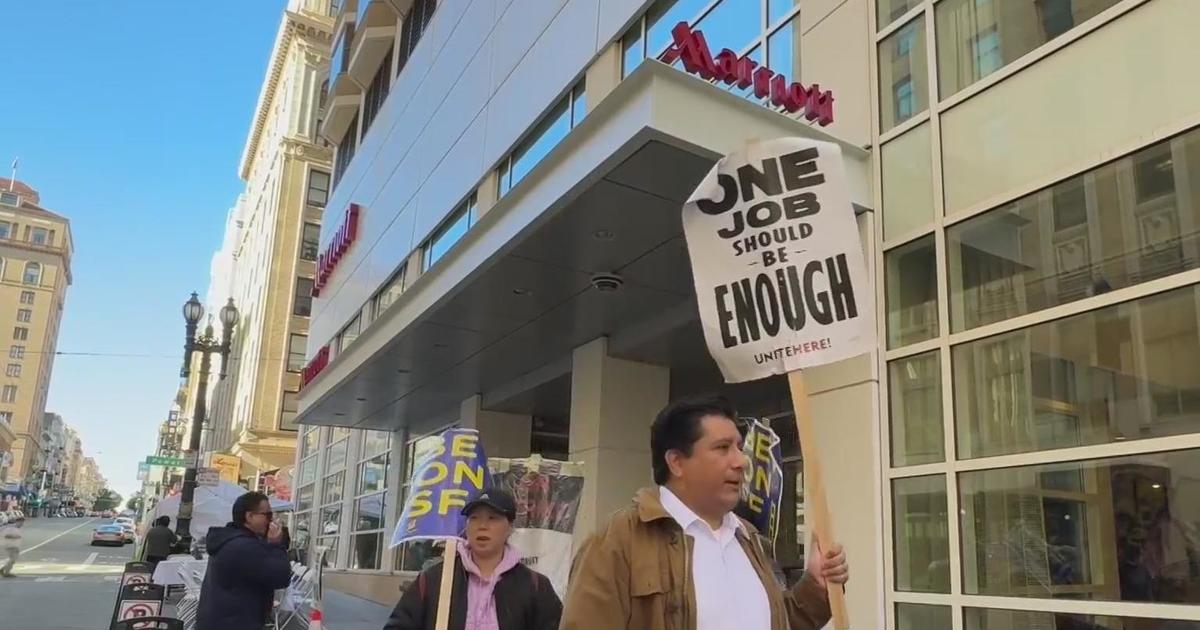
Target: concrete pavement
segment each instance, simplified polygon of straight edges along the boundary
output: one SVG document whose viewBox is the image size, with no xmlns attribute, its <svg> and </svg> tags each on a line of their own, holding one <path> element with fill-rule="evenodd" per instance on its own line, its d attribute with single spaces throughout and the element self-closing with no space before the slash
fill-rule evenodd
<svg viewBox="0 0 1200 630">
<path fill-rule="evenodd" d="M 90 547 L 92 529 L 106 521 L 99 519 L 37 518 L 26 520 L 23 530 L 22 552 L 14 570 L 16 578 L 0 579 L 0 628 L 7 630 L 93 630 L 107 627 L 115 601 L 119 580 L 125 563 L 131 560 L 133 545 L 121 547 Z"/>
</svg>

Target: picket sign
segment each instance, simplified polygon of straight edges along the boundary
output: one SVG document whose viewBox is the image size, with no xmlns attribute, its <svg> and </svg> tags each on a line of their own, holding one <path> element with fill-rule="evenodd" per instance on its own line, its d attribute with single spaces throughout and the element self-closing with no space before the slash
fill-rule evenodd
<svg viewBox="0 0 1200 630">
<path fill-rule="evenodd" d="M 435 626 L 435 630 L 448 630 L 448 624 L 452 591 L 454 582 L 457 545 L 454 540 L 446 540 L 443 555 L 443 565 L 439 593 L 439 601 Z"/>
<path fill-rule="evenodd" d="M 874 349 L 874 323 L 865 264 L 839 145 L 802 138 L 782 138 L 764 142 L 751 138 L 740 149 L 718 161 L 683 206 L 683 223 L 706 343 L 727 382 L 742 382 L 787 374 L 804 461 L 807 514 L 811 514 L 814 538 L 827 552 L 837 541 L 826 494 L 810 403 L 802 370 L 867 353 Z M 832 588 L 828 594 L 835 629 L 850 628 L 843 588 Z"/>
</svg>

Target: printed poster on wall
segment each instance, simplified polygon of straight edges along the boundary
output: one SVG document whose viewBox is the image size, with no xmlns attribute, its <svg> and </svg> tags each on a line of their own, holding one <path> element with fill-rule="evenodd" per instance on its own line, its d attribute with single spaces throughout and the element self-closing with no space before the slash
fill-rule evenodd
<svg viewBox="0 0 1200 630">
<path fill-rule="evenodd" d="M 749 145 L 719 160 L 684 205 L 682 218 L 706 342 L 727 382 L 743 382 L 849 358 L 870 351 L 874 346 L 874 314 L 865 263 L 839 145 L 802 138 L 783 138 Z"/>
<path fill-rule="evenodd" d="M 577 463 L 548 460 L 535 455 L 524 459 L 490 458 L 488 462 L 494 485 L 505 490 L 514 497 L 517 513 L 510 543 L 522 553 L 522 563 L 547 576 L 560 598 L 565 595 L 573 554 L 573 535 L 584 483 L 582 466 Z"/>
</svg>

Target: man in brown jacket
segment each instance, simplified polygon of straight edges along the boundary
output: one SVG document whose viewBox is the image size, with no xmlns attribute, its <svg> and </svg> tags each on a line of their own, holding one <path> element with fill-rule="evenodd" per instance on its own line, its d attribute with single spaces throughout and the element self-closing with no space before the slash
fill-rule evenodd
<svg viewBox="0 0 1200 630">
<path fill-rule="evenodd" d="M 848 566 L 839 544 L 823 555 L 818 548 L 809 554 L 805 575 L 791 590 L 783 591 L 773 577 L 770 562 L 751 526 L 731 513 L 737 505 L 746 464 L 732 406 L 722 398 L 677 402 L 660 411 L 651 428 L 652 465 L 657 486 L 643 489 L 636 494 L 633 505 L 618 511 L 581 548 L 575 560 L 560 629 L 564 630 L 817 630 L 831 617 L 825 587 L 828 582 L 839 588 L 848 580 Z"/>
</svg>

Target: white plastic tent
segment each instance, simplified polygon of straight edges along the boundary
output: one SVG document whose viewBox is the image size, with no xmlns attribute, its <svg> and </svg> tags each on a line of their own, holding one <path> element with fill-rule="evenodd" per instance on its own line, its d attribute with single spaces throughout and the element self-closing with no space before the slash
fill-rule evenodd
<svg viewBox="0 0 1200 630">
<path fill-rule="evenodd" d="M 194 497 L 193 514 L 190 529 L 193 539 L 202 540 L 210 527 L 226 525 L 231 519 L 233 503 L 238 497 L 247 492 L 245 488 L 227 481 L 221 481 L 217 486 L 197 486 Z M 175 495 L 162 500 L 155 506 L 153 519 L 165 515 L 170 517 L 173 529 L 177 518 L 181 496 Z M 272 509 L 278 511 L 290 508 L 291 503 L 271 497 L 270 502 Z"/>
</svg>

